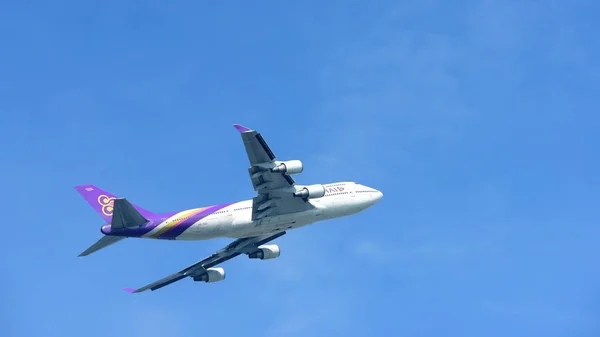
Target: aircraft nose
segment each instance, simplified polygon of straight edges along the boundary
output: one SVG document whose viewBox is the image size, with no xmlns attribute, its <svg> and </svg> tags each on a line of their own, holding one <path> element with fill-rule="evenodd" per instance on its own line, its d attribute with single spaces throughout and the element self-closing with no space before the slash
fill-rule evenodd
<svg viewBox="0 0 600 337">
<path fill-rule="evenodd" d="M 378 202 L 383 197 L 383 193 L 381 191 L 377 190 L 374 194 L 374 197 L 373 198 L 375 202 Z"/>
</svg>

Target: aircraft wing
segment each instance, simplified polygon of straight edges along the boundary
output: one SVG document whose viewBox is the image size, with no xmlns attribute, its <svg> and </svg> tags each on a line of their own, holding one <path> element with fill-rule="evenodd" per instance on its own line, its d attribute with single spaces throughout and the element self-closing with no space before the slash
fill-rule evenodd
<svg viewBox="0 0 600 337">
<path fill-rule="evenodd" d="M 196 277 L 201 276 L 207 272 L 206 269 L 216 266 L 237 256 L 243 254 L 249 255 L 257 250 L 259 246 L 283 236 L 287 232 L 283 231 L 274 234 L 264 235 L 246 238 L 238 239 L 228 245 L 210 256 L 179 271 L 160 280 L 138 289 L 125 288 L 125 290 L 131 293 L 137 293 L 149 290 L 154 291 L 187 277 Z"/>
<path fill-rule="evenodd" d="M 293 194 L 296 190 L 294 186 L 296 183 L 292 177 L 286 173 L 273 172 L 270 170 L 277 165 L 277 160 L 276 156 L 260 133 L 256 131 L 235 123 L 234 127 L 240 132 L 250 164 L 248 169 L 253 187 L 258 194 L 253 200 L 253 208 L 252 219 L 257 220 L 265 216 L 271 216 L 304 211 L 314 207 L 303 199 L 294 197 Z"/>
</svg>

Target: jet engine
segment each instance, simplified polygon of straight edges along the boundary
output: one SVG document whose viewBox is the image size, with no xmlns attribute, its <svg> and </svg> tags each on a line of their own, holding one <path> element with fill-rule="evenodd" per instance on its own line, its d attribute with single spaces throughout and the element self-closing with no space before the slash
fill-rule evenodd
<svg viewBox="0 0 600 337">
<path fill-rule="evenodd" d="M 303 165 L 301 161 L 299 160 L 291 160 L 289 161 L 279 162 L 276 166 L 271 169 L 272 172 L 290 174 L 297 174 L 302 172 L 303 170 Z"/>
<path fill-rule="evenodd" d="M 280 256 L 280 250 L 278 245 L 263 245 L 258 247 L 258 250 L 248 255 L 250 259 L 262 259 L 260 260 L 272 259 L 276 258 Z"/>
<path fill-rule="evenodd" d="M 207 283 L 212 282 L 216 282 L 221 281 L 225 279 L 225 272 L 223 268 L 209 268 L 205 270 L 207 272 L 197 276 L 196 276 L 192 279 L 195 281 L 202 281 Z"/>
<path fill-rule="evenodd" d="M 295 198 L 296 197 L 300 197 L 304 199 L 315 198 L 320 198 L 324 196 L 325 194 L 325 188 L 323 185 L 319 184 L 314 184 L 316 185 L 310 185 L 302 188 L 294 193 Z"/>
</svg>

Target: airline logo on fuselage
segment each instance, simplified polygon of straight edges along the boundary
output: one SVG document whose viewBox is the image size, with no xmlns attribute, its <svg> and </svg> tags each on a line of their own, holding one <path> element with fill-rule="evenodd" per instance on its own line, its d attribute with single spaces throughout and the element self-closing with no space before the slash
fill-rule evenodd
<svg viewBox="0 0 600 337">
<path fill-rule="evenodd" d="M 111 198 L 105 195 L 100 195 L 98 198 L 98 202 L 101 207 L 101 210 L 104 215 L 108 216 L 112 216 L 114 207 L 114 198 Z"/>
<path fill-rule="evenodd" d="M 325 189 L 326 193 L 335 193 L 344 191 L 344 187 L 340 187 L 342 186 L 338 187 L 333 187 L 327 188 Z"/>
</svg>

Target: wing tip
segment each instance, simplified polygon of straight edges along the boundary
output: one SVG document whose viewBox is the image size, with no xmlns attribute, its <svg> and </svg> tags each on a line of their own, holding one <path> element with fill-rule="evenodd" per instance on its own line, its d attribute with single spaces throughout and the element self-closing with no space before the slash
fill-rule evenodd
<svg viewBox="0 0 600 337">
<path fill-rule="evenodd" d="M 237 130 L 241 133 L 252 131 L 252 129 L 246 127 L 239 124 L 233 124 L 234 128 Z"/>
<path fill-rule="evenodd" d="M 137 289 L 129 288 L 123 288 L 123 290 L 129 293 L 134 293 L 136 290 Z"/>
</svg>

